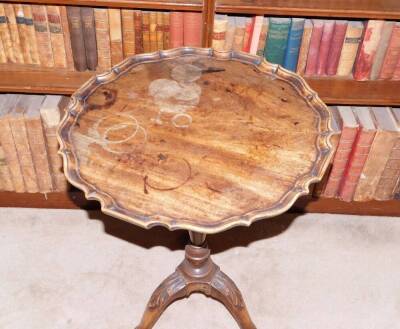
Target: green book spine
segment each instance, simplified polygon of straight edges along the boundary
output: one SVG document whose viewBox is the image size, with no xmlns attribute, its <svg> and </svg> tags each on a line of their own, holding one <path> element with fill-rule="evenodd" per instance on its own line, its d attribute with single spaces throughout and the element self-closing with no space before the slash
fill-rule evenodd
<svg viewBox="0 0 400 329">
<path fill-rule="evenodd" d="M 283 65 L 286 51 L 287 43 L 288 36 L 291 24 L 291 18 L 272 18 L 272 16 L 269 20 L 269 27 L 265 49 L 264 54 L 266 60 L 272 63 Z"/>
</svg>

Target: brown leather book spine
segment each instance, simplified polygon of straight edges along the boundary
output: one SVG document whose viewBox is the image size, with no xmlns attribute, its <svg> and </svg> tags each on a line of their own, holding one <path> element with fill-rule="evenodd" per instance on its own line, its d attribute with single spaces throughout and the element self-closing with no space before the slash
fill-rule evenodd
<svg viewBox="0 0 400 329">
<path fill-rule="evenodd" d="M 98 62 L 97 50 L 96 37 L 95 24 L 94 9 L 90 7 L 82 7 L 81 10 L 82 27 L 83 31 L 84 41 L 85 47 L 86 61 L 88 69 L 94 71 L 97 67 Z"/>
<path fill-rule="evenodd" d="M 123 45 L 123 50 L 124 56 L 125 58 L 131 56 L 135 54 L 135 33 L 134 14 L 133 10 L 125 9 L 127 10 L 121 10 L 122 23 Z"/>
<path fill-rule="evenodd" d="M 53 54 L 54 62 L 54 66 L 57 68 L 66 68 L 67 66 L 64 37 L 62 27 L 59 6 L 47 6 L 47 14 L 49 26 L 50 36 Z"/>
<path fill-rule="evenodd" d="M 120 9 L 108 9 L 109 11 L 110 38 L 111 48 L 111 57 L 112 65 L 116 65 L 123 60 L 122 34 L 122 30 L 121 17 Z"/>
<path fill-rule="evenodd" d="M 71 40 L 68 21 L 66 6 L 60 6 L 59 8 L 60 12 L 61 24 L 63 32 L 64 38 L 64 43 L 66 58 L 67 66 L 70 70 L 74 70 L 73 54 L 71 44 Z"/>
<path fill-rule="evenodd" d="M 149 31 L 150 47 L 150 51 L 152 52 L 157 51 L 158 47 L 157 42 L 157 13 L 155 12 L 150 12 L 149 15 Z"/>
<path fill-rule="evenodd" d="M 379 79 L 391 79 L 395 70 L 397 62 L 400 58 L 400 22 L 394 24 L 391 35 L 389 43 L 386 51 L 379 75 Z"/>
<path fill-rule="evenodd" d="M 50 192 L 54 190 L 53 185 L 52 178 L 50 172 L 50 166 L 45 141 L 44 132 L 38 111 L 38 116 L 33 118 L 25 118 L 25 122 L 26 126 L 29 143 L 29 146 L 31 151 L 34 168 L 35 168 L 39 192 L 45 193 Z"/>
<path fill-rule="evenodd" d="M 7 58 L 5 50 L 3 44 L 1 37 L 0 38 L 0 63 L 3 64 L 7 62 Z"/>
<path fill-rule="evenodd" d="M 29 36 L 27 33 L 27 27 L 25 23 L 25 20 L 23 8 L 22 4 L 14 4 L 14 9 L 16 22 L 19 34 L 21 44 L 21 48 L 24 61 L 25 64 L 32 64 L 33 62 L 31 56 L 30 49 Z"/>
<path fill-rule="evenodd" d="M 41 65 L 45 67 L 54 67 L 54 60 L 49 29 L 47 17 L 46 6 L 38 5 L 32 5 L 32 12 L 35 30 L 37 43 L 38 47 L 40 61 Z"/>
<path fill-rule="evenodd" d="M 72 50 L 75 69 L 78 71 L 85 71 L 87 68 L 85 48 L 83 33 L 81 15 L 80 11 L 82 11 L 80 7 L 71 6 L 67 6 L 67 14 L 69 26 L 69 30 L 71 39 L 71 44 Z"/>
<path fill-rule="evenodd" d="M 2 146 L 0 144 L 0 186 L 1 190 L 6 191 L 14 191 L 14 187 L 12 182 L 12 178 L 8 165 L 4 151 Z"/>
<path fill-rule="evenodd" d="M 12 45 L 11 37 L 9 29 L 8 30 L 7 18 L 5 14 L 4 4 L 0 3 L 0 37 L 1 37 L 5 53 L 8 61 L 12 63 L 16 63 L 16 60 Z"/>
<path fill-rule="evenodd" d="M 395 194 L 396 188 L 400 175 L 400 138 L 397 138 L 392 149 L 381 176 L 376 189 L 375 194 L 375 200 L 388 200 L 393 199 Z"/>
<path fill-rule="evenodd" d="M 184 46 L 195 47 L 201 47 L 202 22 L 202 14 L 195 12 L 185 12 L 183 15 L 184 38 Z"/>
<path fill-rule="evenodd" d="M 163 15 L 163 49 L 170 49 L 170 13 L 168 12 L 164 12 Z"/>
<path fill-rule="evenodd" d="M 184 44 L 183 13 L 184 12 L 171 12 L 170 17 L 170 48 L 173 48 L 182 47 Z"/>
<path fill-rule="evenodd" d="M 135 38 L 135 52 L 136 54 L 140 54 L 144 52 L 143 49 L 143 41 L 142 22 L 142 12 L 138 10 L 134 10 L 134 18 Z"/>
<path fill-rule="evenodd" d="M 40 65 L 39 51 L 38 48 L 35 30 L 32 13 L 32 10 L 31 5 L 23 5 L 23 9 L 25 26 L 26 37 L 28 41 L 29 45 L 30 56 L 32 61 L 32 64 L 39 65 Z"/>
<path fill-rule="evenodd" d="M 15 55 L 16 63 L 23 64 L 24 62 L 23 53 L 21 45 L 17 23 L 13 5 L 11 4 L 4 3 L 3 5 L 5 10 L 5 14 L 7 18 L 8 24 L 8 30 L 9 28 L 11 38 L 14 55 Z"/>
<path fill-rule="evenodd" d="M 143 49 L 144 53 L 147 53 L 151 51 L 150 38 L 150 13 L 148 12 L 143 11 L 142 14 L 142 27 L 143 45 Z"/>
<path fill-rule="evenodd" d="M 97 43 L 98 65 L 98 69 L 101 71 L 109 70 L 111 67 L 111 57 L 110 40 L 109 25 L 108 10 L 104 8 L 95 8 L 94 11 L 95 18 L 96 36 Z"/>
<path fill-rule="evenodd" d="M 157 12 L 156 15 L 157 24 L 156 27 L 157 49 L 158 50 L 163 50 L 164 48 L 164 32 L 163 21 L 164 23 L 163 17 L 163 13 L 161 12 Z"/>
<path fill-rule="evenodd" d="M 9 121 L 11 127 L 13 138 L 14 136 L 14 141 L 17 152 L 22 174 L 25 184 L 26 192 L 33 193 L 39 192 L 39 186 L 38 186 L 36 174 L 33 162 L 32 155 L 29 145 L 27 131 L 23 115 L 16 115 Z"/>
</svg>

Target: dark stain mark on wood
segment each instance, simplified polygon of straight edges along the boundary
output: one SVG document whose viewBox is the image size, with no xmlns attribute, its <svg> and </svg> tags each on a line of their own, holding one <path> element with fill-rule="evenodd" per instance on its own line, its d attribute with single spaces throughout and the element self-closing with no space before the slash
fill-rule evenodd
<svg viewBox="0 0 400 329">
<path fill-rule="evenodd" d="M 102 104 L 88 103 L 86 103 L 85 108 L 87 110 L 92 110 L 107 109 L 111 107 L 116 101 L 118 92 L 116 91 L 118 90 L 110 89 L 104 89 L 101 94 L 104 98 L 104 103 Z"/>
</svg>

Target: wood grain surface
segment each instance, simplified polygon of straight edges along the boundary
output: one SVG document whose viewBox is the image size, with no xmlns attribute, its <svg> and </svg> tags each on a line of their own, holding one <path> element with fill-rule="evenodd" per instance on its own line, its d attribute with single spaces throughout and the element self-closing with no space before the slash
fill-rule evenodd
<svg viewBox="0 0 400 329">
<path fill-rule="evenodd" d="M 100 200 L 104 212 L 147 228 L 160 224 L 171 229 L 187 229 L 204 233 L 215 233 L 237 225 L 250 225 L 254 220 L 277 215 L 287 210 L 299 196 L 307 193 L 309 184 L 320 179 L 332 153 L 332 148 L 328 140 L 331 132 L 329 111 L 319 98 L 309 88 L 301 78 L 275 65 L 265 62 L 259 63 L 259 58 L 230 52 L 213 54 L 209 49 L 182 48 L 163 52 L 131 57 L 109 72 L 90 80 L 74 95 L 59 130 L 59 137 L 66 175 L 71 183 L 85 191 L 86 197 Z"/>
</svg>

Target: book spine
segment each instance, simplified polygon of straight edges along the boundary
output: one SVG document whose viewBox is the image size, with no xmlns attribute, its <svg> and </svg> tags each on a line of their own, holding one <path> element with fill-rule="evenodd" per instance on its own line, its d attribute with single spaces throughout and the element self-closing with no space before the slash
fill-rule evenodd
<svg viewBox="0 0 400 329">
<path fill-rule="evenodd" d="M 367 131 L 361 130 L 357 137 L 357 139 L 354 144 L 352 152 L 349 159 L 349 163 L 343 178 L 339 193 L 339 197 L 344 201 L 349 202 L 353 200 L 354 195 L 361 173 L 367 158 L 373 142 L 375 135 L 375 131 Z"/>
<path fill-rule="evenodd" d="M 331 43 L 327 60 L 326 74 L 331 76 L 336 74 L 342 49 L 347 28 L 348 22 L 346 21 L 336 21 L 334 29 Z"/>
<path fill-rule="evenodd" d="M 7 63 L 7 58 L 5 50 L 3 44 L 1 37 L 0 38 L 0 63 L 2 64 Z"/>
<path fill-rule="evenodd" d="M 400 57 L 397 62 L 396 66 L 393 73 L 392 80 L 400 80 Z"/>
<path fill-rule="evenodd" d="M 193 47 L 201 47 L 201 41 L 202 19 L 202 14 L 195 12 L 185 12 L 183 15 L 184 46 Z"/>
<path fill-rule="evenodd" d="M 123 60 L 122 34 L 121 14 L 120 9 L 114 9 L 108 8 L 109 14 L 110 37 L 111 53 L 111 61 L 113 66 L 117 64 Z"/>
<path fill-rule="evenodd" d="M 65 48 L 64 36 L 62 28 L 61 21 L 59 6 L 47 6 L 47 15 L 49 27 L 51 43 L 54 61 L 54 67 L 59 68 L 67 68 L 67 62 Z"/>
<path fill-rule="evenodd" d="M 6 159 L 5 153 L 2 146 L 0 146 L 0 180 L 1 178 L 0 184 L 0 188 L 4 191 L 14 191 L 14 187 L 13 185 L 11 173 Z"/>
<path fill-rule="evenodd" d="M 334 28 L 335 26 L 335 22 L 331 20 L 325 20 L 321 39 L 320 46 L 318 54 L 317 69 L 317 75 L 326 75 L 327 59 L 328 59 L 329 51 L 330 48 L 333 35 Z"/>
<path fill-rule="evenodd" d="M 347 28 L 345 38 L 342 49 L 340 57 L 336 75 L 341 76 L 346 76 L 346 77 L 351 75 L 356 58 L 358 49 L 362 39 L 363 30 L 364 28 L 361 22 L 357 22 L 360 24 L 353 23 L 355 24 L 349 23 Z"/>
<path fill-rule="evenodd" d="M 262 30 L 264 18 L 263 16 L 255 16 L 254 21 L 252 35 L 250 42 L 250 46 L 249 50 L 250 54 L 257 55 L 257 52 Z"/>
<path fill-rule="evenodd" d="M 150 47 L 150 51 L 152 52 L 157 51 L 157 13 L 155 12 L 150 12 L 149 15 L 149 29 Z"/>
<path fill-rule="evenodd" d="M 31 56 L 29 38 L 29 36 L 27 32 L 27 27 L 25 23 L 25 18 L 22 4 L 14 4 L 14 9 L 16 22 L 18 30 L 20 40 L 21 44 L 21 49 L 25 65 L 26 64 L 33 64 L 33 62 Z"/>
<path fill-rule="evenodd" d="M 0 137 L 1 143 L 9 169 L 15 192 L 25 192 L 25 185 L 20 164 L 10 124 L 10 120 L 4 117 L 0 119 Z"/>
<path fill-rule="evenodd" d="M 269 27 L 267 19 L 264 19 L 263 22 L 260 35 L 259 41 L 256 54 L 258 56 L 264 57 L 264 51 L 266 44 L 267 37 L 268 31 L 268 27 Z"/>
<path fill-rule="evenodd" d="M 150 36 L 150 13 L 145 11 L 143 11 L 142 14 L 142 31 L 143 45 L 143 49 L 144 53 L 147 53 L 151 51 Z M 182 32 L 183 34 L 183 29 Z"/>
<path fill-rule="evenodd" d="M 163 20 L 163 13 L 161 12 L 157 12 L 156 19 L 156 34 L 157 46 L 157 50 L 163 50 L 164 48 L 163 39 L 164 41 Z"/>
<path fill-rule="evenodd" d="M 376 190 L 374 195 L 376 200 L 388 200 L 393 199 L 396 189 L 397 184 L 400 176 L 400 138 L 397 139 L 390 153 L 388 161 L 387 161 L 381 176 Z"/>
<path fill-rule="evenodd" d="M 32 5 L 32 12 L 34 24 L 37 43 L 38 47 L 40 62 L 42 66 L 47 67 L 54 67 L 54 62 L 53 51 L 52 51 L 50 35 L 47 17 L 46 6 L 38 5 Z"/>
<path fill-rule="evenodd" d="M 29 45 L 30 56 L 32 61 L 32 64 L 39 65 L 40 65 L 40 60 L 37 40 L 36 37 L 35 29 L 32 12 L 32 8 L 31 5 L 23 5 L 24 18 L 25 24 L 26 37 L 28 41 Z"/>
<path fill-rule="evenodd" d="M 242 51 L 243 47 L 244 38 L 245 32 L 245 27 L 243 26 L 236 26 L 235 31 L 232 48 L 235 51 Z"/>
<path fill-rule="evenodd" d="M 277 18 L 270 18 L 269 23 L 269 27 L 267 41 L 265 50 L 264 55 L 267 61 L 271 62 L 276 64 L 283 65 L 289 31 L 291 23 L 291 19 Z"/>
<path fill-rule="evenodd" d="M 53 191 L 53 186 L 47 150 L 46 149 L 44 133 L 40 117 L 33 119 L 25 119 L 26 126 L 29 143 L 30 151 L 31 149 L 33 163 L 36 173 L 39 192 L 45 193 Z"/>
<path fill-rule="evenodd" d="M 379 44 L 381 33 L 383 26 L 383 21 L 374 20 L 370 20 L 367 25 L 364 36 L 362 44 L 357 56 L 353 75 L 355 79 L 360 81 L 369 79 L 371 71 L 374 58 L 377 48 Z"/>
<path fill-rule="evenodd" d="M 67 182 L 63 173 L 63 169 L 62 158 L 58 153 L 59 145 L 57 140 L 56 133 L 57 127 L 45 127 L 46 142 L 51 170 L 52 176 L 53 186 L 56 191 L 63 191 L 67 190 Z"/>
<path fill-rule="evenodd" d="M 370 79 L 372 80 L 376 80 L 379 78 L 379 74 L 381 70 L 382 66 L 389 43 L 393 28 L 394 24 L 394 22 L 390 21 L 385 21 L 384 26 L 383 24 L 382 32 L 378 47 L 375 56 L 371 70 Z"/>
<path fill-rule="evenodd" d="M 90 7 L 81 7 L 81 15 L 83 36 L 85 48 L 85 53 L 87 66 L 89 70 L 95 71 L 97 67 L 98 61 L 97 49 L 95 24 L 94 9 Z"/>
<path fill-rule="evenodd" d="M 212 43 L 212 48 L 213 48 L 218 51 L 222 51 L 224 50 L 226 34 L 227 27 L 228 21 L 225 19 L 220 20 L 216 19 L 214 22 L 213 32 Z"/>
<path fill-rule="evenodd" d="M 183 41 L 184 43 L 183 34 L 183 13 L 181 12 L 171 12 L 170 15 L 170 42 L 171 48 L 183 47 Z"/>
<path fill-rule="evenodd" d="M 98 66 L 99 70 L 104 71 L 108 70 L 112 67 L 111 60 L 110 37 L 109 31 L 109 27 L 108 10 L 104 8 L 94 8 L 95 21 L 97 46 L 98 62 Z"/>
<path fill-rule="evenodd" d="M 339 191 L 340 185 L 346 169 L 348 162 L 353 146 L 355 140 L 358 132 L 358 128 L 352 128 L 344 127 L 339 141 L 338 147 L 335 154 L 330 175 L 327 184 L 323 193 L 323 197 L 336 197 Z"/>
<path fill-rule="evenodd" d="M 297 66 L 300 47 L 301 42 L 304 28 L 305 19 L 292 19 L 292 22 L 289 33 L 287 47 L 284 61 L 283 65 L 287 70 L 295 71 Z"/>
<path fill-rule="evenodd" d="M 390 39 L 384 59 L 380 70 L 379 79 L 387 79 L 385 80 L 391 79 L 394 73 L 398 60 L 400 57 L 400 23 L 395 23 L 393 27 Z"/>
<path fill-rule="evenodd" d="M 170 49 L 170 13 L 168 12 L 164 12 L 163 15 L 163 45 L 164 49 Z"/>
<path fill-rule="evenodd" d="M 133 10 L 125 9 L 123 9 L 122 11 L 121 9 L 122 27 L 123 49 L 123 53 L 125 58 L 131 56 L 135 54 L 135 29 L 134 14 Z"/>
<path fill-rule="evenodd" d="M 13 49 L 11 37 L 7 22 L 7 17 L 5 13 L 4 4 L 0 2 L 0 36 L 2 40 L 4 49 L 7 57 L 8 61 L 12 63 L 16 63 L 16 58 Z"/>
<path fill-rule="evenodd" d="M 80 7 L 71 6 L 67 6 L 67 14 L 69 26 L 70 35 L 71 39 L 71 44 L 73 56 L 74 66 L 77 71 L 85 71 L 87 68 L 84 39 L 82 28 L 82 23 L 80 11 Z"/>
<path fill-rule="evenodd" d="M 71 37 L 69 29 L 68 19 L 67 14 L 67 10 L 65 6 L 59 6 L 60 17 L 61 21 L 61 26 L 63 31 L 64 45 L 64 49 L 66 57 L 66 62 L 67 68 L 71 69 L 69 70 L 74 70 L 74 65 L 72 48 L 71 43 Z"/>
<path fill-rule="evenodd" d="M 18 29 L 16 18 L 13 5 L 4 3 L 3 5 L 5 10 L 5 15 L 7 19 L 8 24 L 8 28 L 10 32 L 11 39 L 14 55 L 15 55 L 16 63 L 21 64 L 25 63 L 24 62 L 23 54 Z"/>
<path fill-rule="evenodd" d="M 143 53 L 143 41 L 142 22 L 142 12 L 138 10 L 134 10 L 134 19 L 135 39 L 135 54 L 139 54 Z"/>
<path fill-rule="evenodd" d="M 319 55 L 319 50 L 323 32 L 323 28 L 324 26 L 323 21 L 319 20 L 313 20 L 313 29 L 310 42 L 306 67 L 305 71 L 305 75 L 310 76 L 315 75 L 317 72 L 318 59 Z"/>
<path fill-rule="evenodd" d="M 230 16 L 232 17 L 228 17 L 228 21 L 226 33 L 224 48 L 225 51 L 229 51 L 232 50 L 233 46 L 235 31 L 236 28 L 234 22 L 234 17 Z"/>
<path fill-rule="evenodd" d="M 22 174 L 25 184 L 26 191 L 29 193 L 34 193 L 39 192 L 39 186 L 38 188 L 37 178 L 33 162 L 32 155 L 29 145 L 27 131 L 25 124 L 25 121 L 22 115 L 21 116 L 15 117 L 10 120 L 10 124 L 20 165 Z"/>
<path fill-rule="evenodd" d="M 296 72 L 301 75 L 304 75 L 306 66 L 307 60 L 310 44 L 313 27 L 311 20 L 307 19 L 305 22 L 301 44 L 299 52 L 299 56 L 297 65 Z"/>
<path fill-rule="evenodd" d="M 243 42 L 243 46 L 242 51 L 249 53 L 251 44 L 252 35 L 254 27 L 255 21 L 255 17 L 252 18 L 247 20 L 245 24 L 245 32 Z"/>
</svg>

